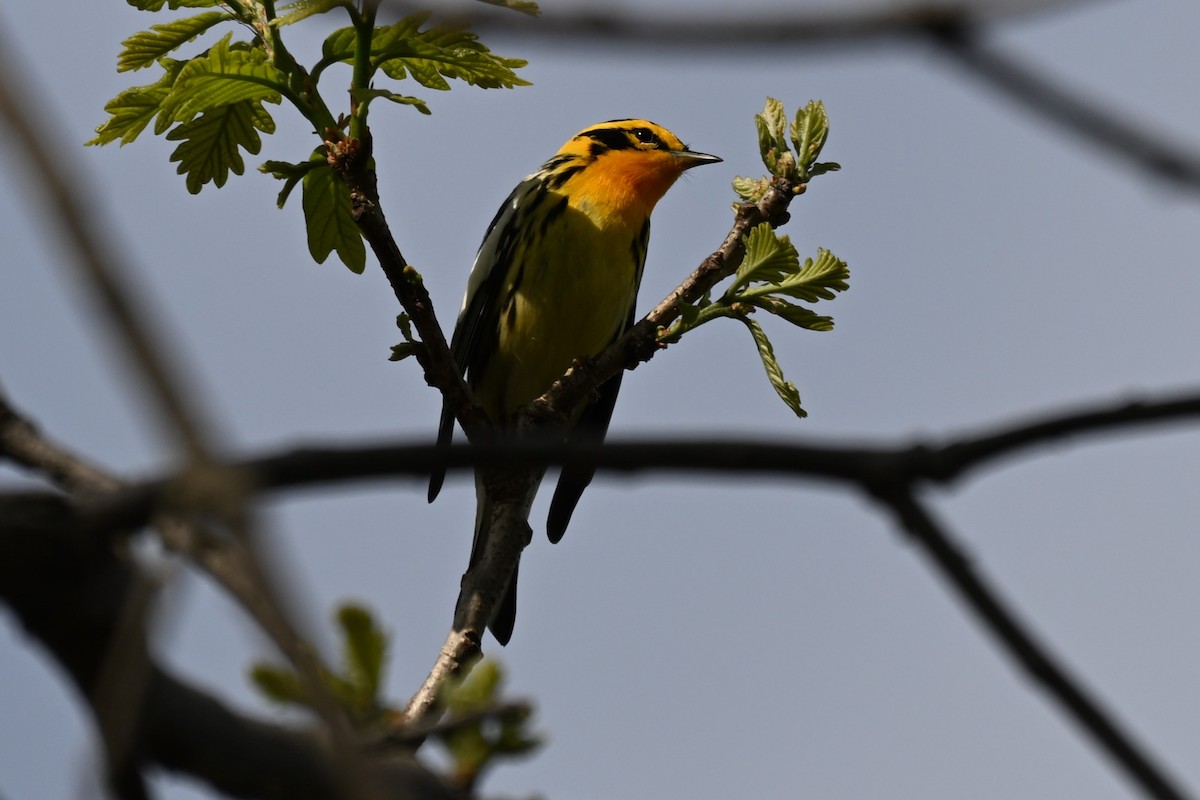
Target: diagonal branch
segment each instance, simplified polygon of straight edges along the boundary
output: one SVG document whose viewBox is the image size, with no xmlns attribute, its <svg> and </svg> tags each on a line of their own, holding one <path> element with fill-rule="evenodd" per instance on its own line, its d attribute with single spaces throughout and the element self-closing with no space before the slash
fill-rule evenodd
<svg viewBox="0 0 1200 800">
<path fill-rule="evenodd" d="M 1051 654 L 1048 648 L 1035 637 L 973 567 L 969 558 L 915 496 L 911 485 L 881 484 L 868 487 L 869 494 L 892 514 L 900 528 L 917 543 L 939 573 L 982 626 L 1025 671 L 1108 756 L 1130 779 L 1144 790 L 1147 796 L 1164 800 L 1183 799 L 1185 795 L 1128 731 L 1124 730 L 1116 721 Z"/>
<path fill-rule="evenodd" d="M 132 710 L 134 746 L 140 760 L 199 779 L 229 797 L 269 800 L 464 800 L 414 759 L 390 753 L 370 755 L 360 749 L 354 765 L 361 770 L 353 783 L 346 782 L 343 755 L 324 729 L 292 729 L 247 718 L 232 711 L 211 696 L 185 684 L 150 662 L 139 702 Z M 145 580 L 134 567 L 114 555 L 104 540 L 80 529 L 75 505 L 67 498 L 49 493 L 0 497 L 0 599 L 13 610 L 29 634 L 45 647 L 63 668 L 96 715 L 100 715 L 93 689 L 104 673 L 111 640 L 121 626 L 124 602 L 132 586 Z M 144 654 L 146 641 L 139 639 L 135 647 Z"/>
<path fill-rule="evenodd" d="M 1193 191 L 1200 191 L 1200 153 L 1186 151 L 1120 116 L 1082 98 L 1077 90 L 1067 89 L 1031 68 L 983 44 L 976 30 L 961 21 L 928 26 L 930 37 L 943 53 L 965 70 L 1026 108 L 1074 136 L 1099 148 L 1119 160 L 1127 161 L 1154 177 Z"/>
</svg>

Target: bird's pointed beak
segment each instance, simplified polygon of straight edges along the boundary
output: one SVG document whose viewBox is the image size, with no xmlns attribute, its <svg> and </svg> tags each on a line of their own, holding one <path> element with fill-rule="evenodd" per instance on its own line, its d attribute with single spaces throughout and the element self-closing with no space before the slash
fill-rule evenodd
<svg viewBox="0 0 1200 800">
<path fill-rule="evenodd" d="M 705 164 L 723 162 L 721 158 L 716 156 L 684 149 L 679 151 L 673 151 L 673 155 L 683 163 L 683 169 L 689 169 L 693 167 Z"/>
</svg>

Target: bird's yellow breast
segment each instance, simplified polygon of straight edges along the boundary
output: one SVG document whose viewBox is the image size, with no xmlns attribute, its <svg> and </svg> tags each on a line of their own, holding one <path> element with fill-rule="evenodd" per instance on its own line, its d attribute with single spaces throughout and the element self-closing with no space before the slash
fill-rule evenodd
<svg viewBox="0 0 1200 800">
<path fill-rule="evenodd" d="M 575 207 L 576 195 L 543 232 L 538 246 L 519 250 L 509 286 L 505 287 L 506 300 L 500 312 L 497 349 L 477 383 L 483 404 L 501 426 L 519 408 L 542 394 L 567 370 L 575 359 L 597 355 L 623 331 L 635 300 L 644 251 L 642 240 L 648 216 L 598 212 Z"/>
</svg>

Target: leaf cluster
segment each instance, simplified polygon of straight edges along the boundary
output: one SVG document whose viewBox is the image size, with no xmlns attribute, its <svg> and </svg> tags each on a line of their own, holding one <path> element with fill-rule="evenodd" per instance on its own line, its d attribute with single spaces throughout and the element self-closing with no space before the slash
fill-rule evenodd
<svg viewBox="0 0 1200 800">
<path fill-rule="evenodd" d="M 485 768 L 499 759 L 527 755 L 541 745 L 541 741 L 529 728 L 531 710 L 523 704 L 504 705 L 502 701 L 503 671 L 495 661 L 482 660 L 464 677 L 448 683 L 442 690 L 441 703 L 448 713 L 439 737 L 453 761 L 453 775 L 455 783 L 468 792 L 475 786 Z"/>
<path fill-rule="evenodd" d="M 829 300 L 848 288 L 849 271 L 846 263 L 827 250 L 819 249 L 817 257 L 801 260 L 789 237 L 779 235 L 765 221 L 750 230 L 744 237 L 744 258 L 723 294 L 714 300 L 709 292 L 693 305 L 684 307 L 678 320 L 658 338 L 665 343 L 675 342 L 685 333 L 717 318 L 733 318 L 744 324 L 750 333 L 771 384 L 781 398 L 798 417 L 806 417 L 796 385 L 785 378 L 767 334 L 753 315 L 759 309 L 806 330 L 828 331 L 833 329 L 833 319 L 801 304 Z M 836 163 L 817 161 L 829 133 L 828 119 L 823 104 L 814 100 L 798 112 L 789 127 L 781 102 L 768 97 L 763 114 L 756 115 L 760 153 L 771 175 L 800 193 L 813 176 L 840 169 Z M 771 176 L 753 180 L 738 177 L 734 183 L 735 192 L 746 202 L 758 202 L 775 182 Z"/>
<path fill-rule="evenodd" d="M 809 181 L 815 176 L 841 169 L 837 162 L 821 162 L 817 161 L 829 133 L 828 115 L 822 102 L 814 100 L 799 110 L 789 125 L 782 102 L 768 96 L 763 112 L 755 116 L 760 154 L 771 176 L 785 179 L 797 194 L 805 192 Z M 734 190 L 743 201 L 758 203 L 771 185 L 771 179 L 737 177 L 734 182 Z"/>
<path fill-rule="evenodd" d="M 331 694 L 338 699 L 351 722 L 361 727 L 377 722 L 389 711 L 382 698 L 384 670 L 387 660 L 388 636 L 379 626 L 370 611 L 358 605 L 346 604 L 339 608 L 335 617 L 341 641 L 341 662 L 339 671 L 322 670 L 320 677 Z M 250 673 L 251 682 L 266 698 L 280 705 L 314 709 L 314 699 L 299 675 L 288 667 L 261 662 L 253 666 Z"/>
<path fill-rule="evenodd" d="M 244 156 L 261 153 L 261 135 L 275 132 L 275 120 L 267 106 L 288 102 L 308 120 L 321 143 L 304 162 L 268 161 L 261 169 L 285 182 L 278 201 L 281 206 L 297 183 L 301 183 L 310 254 L 320 264 L 333 252 L 355 273 L 365 269 L 366 250 L 351 213 L 349 192 L 328 162 L 330 142 L 348 138 L 370 141 L 366 115 L 374 100 L 382 99 L 429 114 L 427 101 L 375 84 L 380 78 L 392 81 L 412 80 L 424 88 L 445 91 L 455 81 L 482 88 L 511 88 L 529 84 L 515 73 L 527 62 L 494 54 L 471 32 L 459 24 L 430 24 L 430 12 L 418 12 L 389 25 L 375 25 L 376 2 L 341 0 L 298 0 L 278 9 L 268 0 L 127 0 L 131 6 L 150 12 L 184 9 L 210 9 L 194 15 L 157 24 L 124 40 L 116 63 L 119 72 L 159 68 L 156 81 L 127 89 L 105 104 L 108 119 L 98 127 L 90 145 L 133 142 L 148 128 L 178 145 L 170 157 L 193 195 L 207 185 L 224 186 L 230 174 L 244 174 Z M 321 58 L 308 69 L 297 63 L 286 47 L 283 28 L 330 12 L 345 12 L 351 23 L 330 33 L 323 43 Z M 320 91 L 325 71 L 338 64 L 352 68 L 348 96 L 349 107 L 336 115 Z M 208 47 L 186 58 L 177 53 L 190 43 L 224 25 L 235 27 Z M 537 13 L 537 4 L 523 0 L 483 0 L 526 13 Z"/>
</svg>

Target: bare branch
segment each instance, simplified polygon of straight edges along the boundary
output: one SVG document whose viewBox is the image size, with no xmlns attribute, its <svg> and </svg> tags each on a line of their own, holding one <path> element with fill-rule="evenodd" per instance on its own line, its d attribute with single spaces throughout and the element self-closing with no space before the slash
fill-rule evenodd
<svg viewBox="0 0 1200 800">
<path fill-rule="evenodd" d="M 323 731 L 290 729 L 245 718 L 150 663 L 145 682 L 134 680 L 140 702 L 131 708 L 136 759 L 141 762 L 194 776 L 230 797 L 270 800 L 462 800 L 462 796 L 449 788 L 414 759 L 395 752 L 367 754 L 365 742 L 356 745 L 358 781 L 347 787 L 342 750 Z M 141 581 L 135 568 L 114 556 L 103 539 L 81 530 L 71 501 L 57 494 L 0 497 L 0 599 L 13 609 L 27 631 L 41 643 L 67 671 L 81 695 L 95 707 L 95 687 L 120 622 L 121 610 L 131 585 Z M 145 653 L 145 641 L 138 641 L 138 649 Z"/>
<path fill-rule="evenodd" d="M 1161 800 L 1182 799 L 1185 795 L 1150 757 L 1128 731 L 1124 731 L 1111 714 L 1083 688 L 1082 684 L 1054 659 L 1047 647 L 1038 641 L 1000 597 L 973 568 L 969 558 L 915 496 L 912 487 L 900 484 L 882 484 L 870 487 L 869 493 L 894 516 L 898 524 L 919 546 L 964 604 L 1036 684 L 1040 685 L 1068 716 L 1106 752 L 1111 760 L 1151 797 Z"/>
<path fill-rule="evenodd" d="M 1130 162 L 1154 177 L 1193 191 L 1200 191 L 1200 153 L 1189 152 L 1127 121 L 1125 117 L 1082 99 L 1078 90 L 1064 88 L 1033 69 L 983 44 L 976 30 L 960 22 L 930 25 L 929 33 L 942 52 L 962 68 L 1030 110 L 1074 136 L 1099 148 L 1117 159 Z"/>
</svg>

